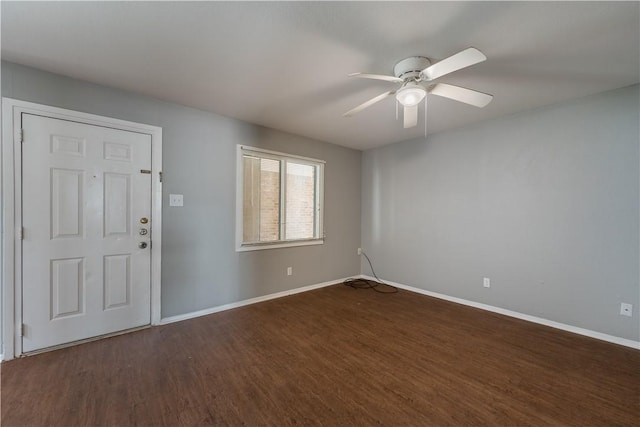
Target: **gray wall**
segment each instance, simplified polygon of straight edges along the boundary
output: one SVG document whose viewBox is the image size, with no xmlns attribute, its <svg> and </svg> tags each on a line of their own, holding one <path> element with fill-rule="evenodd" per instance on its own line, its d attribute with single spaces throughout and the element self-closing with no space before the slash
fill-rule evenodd
<svg viewBox="0 0 640 427">
<path fill-rule="evenodd" d="M 430 136 L 426 138 L 367 151 L 363 155 L 363 186 L 362 225 L 363 247 L 373 261 L 376 272 L 382 278 L 423 289 L 490 305 L 632 340 L 640 341 L 639 248 L 639 91 L 637 85 Z M 633 318 L 619 316 L 620 302 L 633 303 Z M 482 288 L 482 277 L 491 277 L 491 289 Z M 363 273 L 369 274 L 369 267 L 362 262 Z"/>
<path fill-rule="evenodd" d="M 360 268 L 356 250 L 360 245 L 361 152 L 269 129 L 194 109 L 76 80 L 11 63 L 2 62 L 2 96 L 163 127 L 163 172 L 162 317 L 172 316 L 259 296 L 359 274 Z M 235 252 L 235 164 L 237 144 L 245 144 L 325 160 L 325 231 L 328 236 L 324 245 L 256 251 L 240 253 Z M 168 207 L 169 193 L 184 194 L 184 208 Z M 287 266 L 293 267 L 293 276 L 286 276 Z"/>
</svg>

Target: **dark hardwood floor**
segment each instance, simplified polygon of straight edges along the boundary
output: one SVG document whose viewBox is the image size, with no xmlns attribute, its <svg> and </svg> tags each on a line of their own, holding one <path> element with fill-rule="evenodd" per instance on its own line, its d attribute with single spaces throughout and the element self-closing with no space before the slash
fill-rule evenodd
<svg viewBox="0 0 640 427">
<path fill-rule="evenodd" d="M 468 426 L 473 425 L 510 426 L 572 425 L 577 426 L 640 426 L 640 355 L 639 351 L 408 292 L 384 294 L 337 285 L 266 302 L 4 363 L 1 369 L 1 404 L 2 426 L 169 426 L 200 425 L 265 426 L 308 425 Z"/>
</svg>

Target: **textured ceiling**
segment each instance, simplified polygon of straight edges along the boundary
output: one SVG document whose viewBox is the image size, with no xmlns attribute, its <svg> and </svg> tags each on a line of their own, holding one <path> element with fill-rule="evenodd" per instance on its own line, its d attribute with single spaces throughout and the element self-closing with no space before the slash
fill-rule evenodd
<svg viewBox="0 0 640 427">
<path fill-rule="evenodd" d="M 487 61 L 449 75 L 438 80 L 494 94 L 494 101 L 482 110 L 436 96 L 428 97 L 428 132 L 434 133 L 528 109 L 640 82 L 640 2 L 148 2 L 1 2 L 2 59 L 113 87 L 124 89 L 304 136 L 359 149 L 364 149 L 418 137 L 424 133 L 423 114 L 416 128 L 406 129 L 395 118 L 395 102 L 389 98 L 346 120 L 341 114 L 374 96 L 397 86 L 388 82 L 346 78 L 349 72 L 391 74 L 395 62 L 408 56 L 421 55 L 437 61 L 472 45 L 487 55 Z"/>
</svg>

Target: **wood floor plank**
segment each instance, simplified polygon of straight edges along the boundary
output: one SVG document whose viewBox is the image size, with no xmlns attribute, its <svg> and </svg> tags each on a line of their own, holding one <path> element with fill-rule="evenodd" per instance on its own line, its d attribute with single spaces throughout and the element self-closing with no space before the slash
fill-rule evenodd
<svg viewBox="0 0 640 427">
<path fill-rule="evenodd" d="M 386 425 L 595 426 L 640 426 L 640 351 L 401 290 L 395 295 L 337 285 L 309 292 L 7 362 L 1 368 L 1 420 L 3 426 L 193 426 Z"/>
</svg>

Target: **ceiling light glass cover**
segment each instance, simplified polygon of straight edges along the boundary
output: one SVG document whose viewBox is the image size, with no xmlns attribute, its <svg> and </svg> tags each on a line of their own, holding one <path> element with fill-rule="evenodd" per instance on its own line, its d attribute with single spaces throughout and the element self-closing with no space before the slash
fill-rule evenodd
<svg viewBox="0 0 640 427">
<path fill-rule="evenodd" d="M 414 106 L 418 104 L 423 100 L 426 95 L 426 90 L 421 86 L 415 83 L 411 84 L 408 84 L 397 91 L 396 98 L 403 106 L 408 107 Z"/>
</svg>

